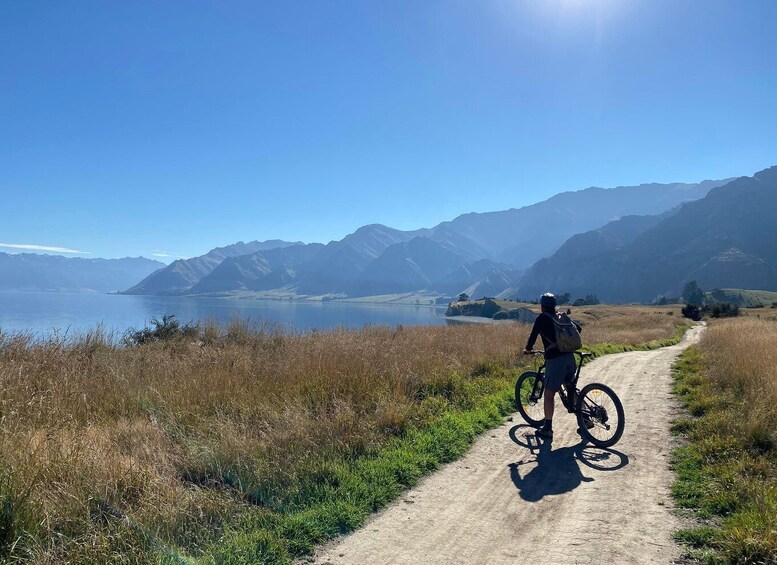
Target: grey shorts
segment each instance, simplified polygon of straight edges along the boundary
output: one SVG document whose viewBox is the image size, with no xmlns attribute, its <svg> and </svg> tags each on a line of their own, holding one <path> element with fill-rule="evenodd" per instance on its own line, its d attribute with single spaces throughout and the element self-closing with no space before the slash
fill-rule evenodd
<svg viewBox="0 0 777 565">
<path fill-rule="evenodd" d="M 545 360 L 545 389 L 554 392 L 559 391 L 563 382 L 571 382 L 574 378 L 577 369 L 575 358 L 573 353 L 565 353 L 557 357 Z"/>
</svg>

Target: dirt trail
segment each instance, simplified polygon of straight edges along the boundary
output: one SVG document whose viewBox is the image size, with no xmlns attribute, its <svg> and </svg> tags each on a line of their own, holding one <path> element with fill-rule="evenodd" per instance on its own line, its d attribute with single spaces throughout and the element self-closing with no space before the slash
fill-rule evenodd
<svg viewBox="0 0 777 565">
<path fill-rule="evenodd" d="M 677 407 L 670 391 L 670 368 L 680 351 L 700 338 L 701 326 L 689 330 L 681 344 L 658 350 L 604 356 L 584 367 L 581 383 L 597 381 L 612 386 L 624 403 L 627 425 L 622 439 L 611 451 L 581 445 L 573 417 L 557 411 L 553 444 L 541 446 L 520 416 L 479 438 L 463 458 L 440 469 L 370 520 L 361 530 L 322 547 L 312 561 L 318 564 L 491 564 L 522 563 L 573 564 L 600 563 L 672 563 L 681 555 L 670 534 L 681 526 L 672 512 L 668 489 L 673 477 L 667 465 L 672 446 L 669 428 Z"/>
</svg>

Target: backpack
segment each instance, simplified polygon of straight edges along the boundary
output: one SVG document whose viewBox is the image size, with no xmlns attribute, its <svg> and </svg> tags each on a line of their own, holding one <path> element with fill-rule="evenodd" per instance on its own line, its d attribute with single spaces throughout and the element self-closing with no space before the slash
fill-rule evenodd
<svg viewBox="0 0 777 565">
<path fill-rule="evenodd" d="M 555 340 L 552 346 L 562 353 L 566 353 L 576 351 L 582 347 L 582 338 L 576 326 L 566 313 L 562 313 L 555 315 L 545 313 L 552 319 L 555 332 Z"/>
</svg>

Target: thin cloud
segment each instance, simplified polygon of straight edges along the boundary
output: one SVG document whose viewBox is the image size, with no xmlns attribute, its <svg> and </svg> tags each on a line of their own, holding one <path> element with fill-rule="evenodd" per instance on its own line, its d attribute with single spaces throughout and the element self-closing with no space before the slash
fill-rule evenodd
<svg viewBox="0 0 777 565">
<path fill-rule="evenodd" d="M 154 252 L 150 254 L 154 257 L 164 258 L 181 259 L 187 259 L 188 257 L 172 254 L 165 251 L 162 251 L 154 250 Z"/>
<path fill-rule="evenodd" d="M 31 244 L 0 243 L 0 247 L 5 248 L 18 249 L 34 251 L 44 251 L 56 253 L 83 254 L 90 254 L 92 253 L 56 246 L 48 246 Z"/>
</svg>

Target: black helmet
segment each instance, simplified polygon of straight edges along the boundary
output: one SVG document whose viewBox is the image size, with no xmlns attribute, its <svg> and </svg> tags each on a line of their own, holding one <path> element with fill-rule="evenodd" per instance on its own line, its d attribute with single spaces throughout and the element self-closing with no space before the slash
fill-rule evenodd
<svg viewBox="0 0 777 565">
<path fill-rule="evenodd" d="M 557 300 L 555 296 L 551 293 L 544 293 L 540 298 L 540 305 L 544 307 L 550 307 L 555 308 L 557 305 Z"/>
</svg>

